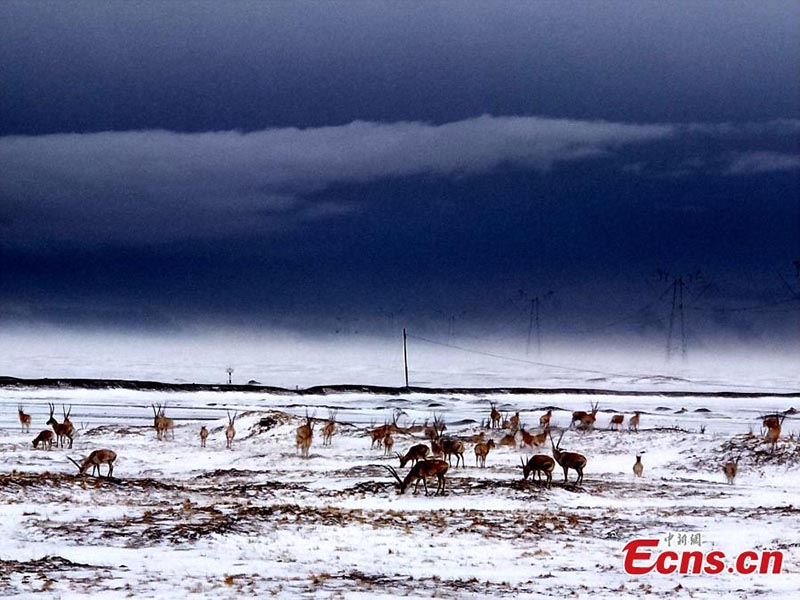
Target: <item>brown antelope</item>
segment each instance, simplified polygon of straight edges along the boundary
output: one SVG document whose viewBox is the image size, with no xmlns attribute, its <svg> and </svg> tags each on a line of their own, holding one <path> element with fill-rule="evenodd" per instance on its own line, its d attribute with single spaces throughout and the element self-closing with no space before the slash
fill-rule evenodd
<svg viewBox="0 0 800 600">
<path fill-rule="evenodd" d="M 34 448 L 38 448 L 39 443 L 43 444 L 42 445 L 43 449 L 52 449 L 53 443 L 53 439 L 54 433 L 50 430 L 42 430 L 35 438 L 32 443 Z"/>
<path fill-rule="evenodd" d="M 400 467 L 403 468 L 410 461 L 413 465 L 421 460 L 425 460 L 430 450 L 428 446 L 424 444 L 418 444 L 413 446 L 407 451 L 405 455 L 396 454 L 400 461 Z"/>
<path fill-rule="evenodd" d="M 445 495 L 445 474 L 447 473 L 449 466 L 447 462 L 443 460 L 420 460 L 411 469 L 405 477 L 401 479 L 394 468 L 387 465 L 383 465 L 393 476 L 400 485 L 399 493 L 403 494 L 408 487 L 413 483 L 415 484 L 414 495 L 418 490 L 419 480 L 423 481 L 426 497 L 428 494 L 427 479 L 435 476 L 438 481 L 437 489 L 434 495 Z"/>
<path fill-rule="evenodd" d="M 31 421 L 31 416 L 25 413 L 22 405 L 18 405 L 18 416 L 21 427 L 22 432 L 29 433 Z"/>
<path fill-rule="evenodd" d="M 437 439 L 432 439 L 430 443 L 431 449 L 431 453 L 433 457 L 438 457 L 443 456 L 444 452 L 443 451 L 443 446 L 442 442 Z"/>
<path fill-rule="evenodd" d="M 550 408 L 545 414 L 540 417 L 539 422 L 540 426 L 544 428 L 545 428 L 549 427 L 551 418 L 552 416 L 552 411 Z"/>
<path fill-rule="evenodd" d="M 511 433 L 510 433 L 503 436 L 500 440 L 499 445 L 502 446 L 507 446 L 515 448 L 517 444 L 516 439 L 516 435 Z"/>
<path fill-rule="evenodd" d="M 729 485 L 733 483 L 738 471 L 738 464 L 741 457 L 740 453 L 735 460 L 725 463 L 722 468 L 724 474 Z"/>
<path fill-rule="evenodd" d="M 560 437 L 558 443 L 554 443 L 550 435 L 553 457 L 555 460 L 563 469 L 565 477 L 565 483 L 568 483 L 568 473 L 569 469 L 575 470 L 578 476 L 576 481 L 576 485 L 581 483 L 583 478 L 583 470 L 587 462 L 586 457 L 578 453 L 562 451 L 559 447 L 560 442 L 563 437 L 563 431 Z"/>
<path fill-rule="evenodd" d="M 546 442 L 549 429 L 549 427 L 539 434 L 531 434 L 525 430 L 523 425 L 520 429 L 522 440 L 519 447 L 529 446 L 530 447 L 543 445 Z"/>
<path fill-rule="evenodd" d="M 166 407 L 166 403 L 163 405 L 151 405 L 154 412 L 154 427 L 156 431 L 158 440 L 164 440 L 167 438 L 167 434 L 170 433 L 171 437 L 174 441 L 174 423 L 173 419 L 166 417 L 165 413 Z"/>
<path fill-rule="evenodd" d="M 765 437 L 765 441 L 771 445 L 771 451 L 774 451 L 781 434 L 782 424 L 787 414 L 781 416 L 775 415 L 774 421 L 770 422 L 770 426 L 767 430 Z"/>
<path fill-rule="evenodd" d="M 64 446 L 65 437 L 69 439 L 69 443 L 68 448 L 72 448 L 75 429 L 71 422 L 69 420 L 69 415 L 71 411 L 71 405 L 69 410 L 65 411 L 62 404 L 62 411 L 65 421 L 59 424 L 54 417 L 54 405 L 49 403 L 50 416 L 46 424 L 51 426 L 56 436 L 57 441 L 60 447 Z"/>
<path fill-rule="evenodd" d="M 641 455 L 636 455 L 636 461 L 633 466 L 633 471 L 636 477 L 642 477 L 644 468 L 643 464 L 641 460 Z"/>
<path fill-rule="evenodd" d="M 309 450 L 312 442 L 314 425 L 313 421 L 313 417 L 309 417 L 306 411 L 306 423 L 297 428 L 296 433 L 296 446 L 302 457 L 308 458 L 309 454 Z"/>
<path fill-rule="evenodd" d="M 495 403 L 490 403 L 491 407 L 490 416 L 490 429 L 499 429 L 501 421 L 501 414 L 497 409 Z"/>
<path fill-rule="evenodd" d="M 636 411 L 634 415 L 629 418 L 629 425 L 628 427 L 629 431 L 634 431 L 638 432 L 639 425 L 640 419 L 640 412 Z"/>
<path fill-rule="evenodd" d="M 624 419 L 624 415 L 616 414 L 611 417 L 609 428 L 613 430 L 618 429 L 623 425 Z"/>
<path fill-rule="evenodd" d="M 494 440 L 490 439 L 486 442 L 482 442 L 477 444 L 474 450 L 476 458 L 476 466 L 483 468 L 485 468 L 486 458 L 488 454 L 491 449 L 495 448 L 495 444 Z"/>
<path fill-rule="evenodd" d="M 513 432 L 518 431 L 520 426 L 520 413 L 517 411 L 514 416 L 511 417 L 508 422 L 509 424 L 509 429 Z"/>
<path fill-rule="evenodd" d="M 779 417 L 776 415 L 771 415 L 763 418 L 762 425 L 762 433 L 765 431 L 780 425 Z"/>
<path fill-rule="evenodd" d="M 114 451 L 106 449 L 92 451 L 87 458 L 83 459 L 80 464 L 71 458 L 67 458 L 78 467 L 80 476 L 85 474 L 89 467 L 92 466 L 92 476 L 96 472 L 99 478 L 101 476 L 100 465 L 107 464 L 109 468 L 107 478 L 110 479 L 113 473 L 113 464 L 117 457 Z"/>
<path fill-rule="evenodd" d="M 332 439 L 336 429 L 336 418 L 338 411 L 337 409 L 332 410 L 328 410 L 329 417 L 322 430 L 323 446 L 331 445 Z"/>
<path fill-rule="evenodd" d="M 382 448 L 383 440 L 390 431 L 390 426 L 387 422 L 383 425 L 370 431 L 371 438 L 372 440 L 371 445 L 372 449 L 377 443 L 378 448 Z"/>
<path fill-rule="evenodd" d="M 382 442 L 384 449 L 384 454 L 387 455 L 391 453 L 394 444 L 394 440 L 391 433 L 387 433 Z"/>
<path fill-rule="evenodd" d="M 585 431 L 593 430 L 599 405 L 600 404 L 590 403 L 591 407 L 591 411 L 588 413 L 584 411 L 574 411 L 572 415 L 572 420 L 570 426 L 571 428 L 576 422 L 580 423 L 579 427 Z"/>
<path fill-rule="evenodd" d="M 449 465 L 454 454 L 456 457 L 456 467 L 459 467 L 459 459 L 461 462 L 462 467 L 465 466 L 465 461 L 464 457 L 465 447 L 464 443 L 459 440 L 449 439 L 444 439 L 442 442 L 442 449 Z"/>
<path fill-rule="evenodd" d="M 485 442 L 485 433 L 482 431 L 468 437 L 464 437 L 460 438 L 466 443 L 476 444 Z"/>
<path fill-rule="evenodd" d="M 205 425 L 203 425 L 200 430 L 199 437 L 200 437 L 201 447 L 204 448 L 206 447 L 206 443 L 209 433 L 209 432 Z"/>
<path fill-rule="evenodd" d="M 225 430 L 226 442 L 226 449 L 232 449 L 232 443 L 236 433 L 235 426 L 234 428 L 235 419 L 238 413 L 238 411 L 235 412 L 233 417 L 231 417 L 229 412 L 226 409 L 226 413 L 228 417 L 228 425 Z"/>
<path fill-rule="evenodd" d="M 552 481 L 552 475 L 556 464 L 554 459 L 546 455 L 538 454 L 531 457 L 526 464 L 524 460 L 520 457 L 524 480 L 527 480 L 529 475 L 533 473 L 541 483 L 543 473 L 546 477 L 547 487 L 550 488 Z"/>
</svg>

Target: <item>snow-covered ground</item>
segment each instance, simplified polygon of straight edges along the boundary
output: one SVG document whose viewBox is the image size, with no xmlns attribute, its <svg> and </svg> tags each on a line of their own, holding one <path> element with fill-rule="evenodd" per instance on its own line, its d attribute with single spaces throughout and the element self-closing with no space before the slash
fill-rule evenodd
<svg viewBox="0 0 800 600">
<path fill-rule="evenodd" d="M 660 396 L 657 380 L 637 384 L 654 392 L 647 396 L 410 394 L 391 396 L 352 393 L 312 396 L 219 392 L 182 393 L 71 389 L 0 389 L 0 451 L 5 465 L 0 480 L 0 595 L 39 597 L 235 597 L 256 596 L 340 598 L 413 596 L 428 597 L 632 597 L 655 596 L 795 598 L 800 585 L 800 417 L 788 415 L 776 453 L 769 453 L 760 435 L 760 415 L 796 407 L 800 399 L 780 397 L 729 398 Z M 565 485 L 558 469 L 551 490 L 522 479 L 519 461 L 533 450 L 498 448 L 489 453 L 486 469 L 477 469 L 471 443 L 467 445 L 467 466 L 448 470 L 446 497 L 399 495 L 384 465 L 398 466 L 397 459 L 371 448 L 366 429 L 390 419 L 395 408 L 403 411 L 397 424 L 407 427 L 439 415 L 447 421 L 447 434 L 465 437 L 479 432 L 492 402 L 536 431 L 539 415 L 552 406 L 555 431 L 569 426 L 571 410 L 588 410 L 590 402 L 599 402 L 597 429 L 590 433 L 566 431 L 561 445 L 589 458 L 582 486 Z M 785 561 L 780 575 L 625 575 L 622 548 L 630 539 L 665 536 L 700 533 L 703 551 L 720 550 L 732 557 L 745 550 L 783 550 Z M 70 406 L 79 432 L 72 449 L 33 450 L 30 440 L 46 425 L 49 404 Z M 323 420 L 336 408 L 339 427 L 330 447 L 322 446 L 317 428 L 309 459 L 299 458 L 294 447 L 295 432 L 306 412 Z M 67 457 L 79 458 L 100 447 L 118 452 L 113 481 L 79 477 Z M 176 423 L 175 440 L 157 441 L 153 426 L 153 403 L 163 403 Z M 607 430 L 611 414 L 642 412 L 640 432 Z M 238 412 L 233 450 L 225 449 L 226 409 Z M 726 484 L 721 465 L 740 454 L 739 474 L 733 485 Z M 32 417 L 31 433 L 21 433 L 16 411 L 21 404 Z M 423 441 L 421 435 L 396 434 L 395 451 Z M 211 431 L 207 449 L 199 448 L 198 430 L 205 423 Z M 633 477 L 634 455 L 643 454 L 644 478 Z M 501 432 L 484 432 L 499 441 Z"/>
</svg>

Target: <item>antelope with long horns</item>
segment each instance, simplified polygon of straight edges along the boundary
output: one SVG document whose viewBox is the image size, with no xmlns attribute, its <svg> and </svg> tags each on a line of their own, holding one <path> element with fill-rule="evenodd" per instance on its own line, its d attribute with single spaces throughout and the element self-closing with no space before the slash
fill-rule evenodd
<svg viewBox="0 0 800 600">
<path fill-rule="evenodd" d="M 309 454 L 309 450 L 312 442 L 314 425 L 313 420 L 313 415 L 311 418 L 306 411 L 306 423 L 297 428 L 296 433 L 296 446 L 300 454 L 304 458 L 308 458 Z"/>
<path fill-rule="evenodd" d="M 569 469 L 575 470 L 578 476 L 576 481 L 576 485 L 581 483 L 583 479 L 583 470 L 587 463 L 586 457 L 580 454 L 572 452 L 566 452 L 560 449 L 559 446 L 564 434 L 560 435 L 558 443 L 553 442 L 551 435 L 550 437 L 553 457 L 558 464 L 563 468 L 566 484 L 568 481 L 568 473 Z"/>
<path fill-rule="evenodd" d="M 400 461 L 400 466 L 401 468 L 405 467 L 408 462 L 412 462 L 412 466 L 421 460 L 425 460 L 430 450 L 426 444 L 418 444 L 413 446 L 407 451 L 405 455 L 396 454 Z"/>
<path fill-rule="evenodd" d="M 225 430 L 226 442 L 226 449 L 232 449 L 232 443 L 236 433 L 235 427 L 234 425 L 236 417 L 238 414 L 237 410 L 231 418 L 229 411 L 225 410 L 228 417 L 228 425 Z"/>
<path fill-rule="evenodd" d="M 339 409 L 329 409 L 328 412 L 329 417 L 322 430 L 322 440 L 323 446 L 327 446 L 331 445 L 333 436 L 336 430 L 336 417 Z"/>
<path fill-rule="evenodd" d="M 599 403 L 590 403 L 591 408 L 591 412 L 581 411 L 574 411 L 572 415 L 572 420 L 570 425 L 571 429 L 575 423 L 579 423 L 579 427 L 585 431 L 589 431 L 593 429 L 595 424 Z"/>
<path fill-rule="evenodd" d="M 426 480 L 433 477 L 437 477 L 437 489 L 434 495 L 445 495 L 445 474 L 447 473 L 449 466 L 447 462 L 443 460 L 434 459 L 432 460 L 422 460 L 416 463 L 410 470 L 402 480 L 393 466 L 383 465 L 392 475 L 397 481 L 400 487 L 399 492 L 402 495 L 408 487 L 413 483 L 415 485 L 413 494 L 417 494 L 419 481 L 423 482 L 426 496 L 429 494 Z"/>
<path fill-rule="evenodd" d="M 113 474 L 113 464 L 117 457 L 117 455 L 114 451 L 106 449 L 102 449 L 94 451 L 80 463 L 68 457 L 68 458 L 79 470 L 80 475 L 85 474 L 89 467 L 92 466 L 92 476 L 96 473 L 99 478 L 101 475 L 100 465 L 104 464 L 108 464 L 108 471 L 107 478 L 110 479 Z"/>
<path fill-rule="evenodd" d="M 68 447 L 72 448 L 74 435 L 75 431 L 74 427 L 68 419 L 71 411 L 71 405 L 69 411 L 65 411 L 62 405 L 62 413 L 65 419 L 64 423 L 58 423 L 54 417 L 54 405 L 49 403 L 50 415 L 46 424 L 51 426 L 56 436 L 59 447 L 63 447 L 64 445 L 65 439 L 69 439 L 69 443 Z"/>
<path fill-rule="evenodd" d="M 21 427 L 22 432 L 29 433 L 31 421 L 31 416 L 25 413 L 22 405 L 18 405 L 18 417 Z"/>
<path fill-rule="evenodd" d="M 537 476 L 539 481 L 542 482 L 542 473 L 546 478 L 546 485 L 550 489 L 552 481 L 552 475 L 556 464 L 554 459 L 546 455 L 538 454 L 531 457 L 527 462 L 520 458 L 523 471 L 523 477 L 525 481 L 532 472 L 535 479 Z"/>
<path fill-rule="evenodd" d="M 477 443 L 474 450 L 476 458 L 476 464 L 478 467 L 485 468 L 486 458 L 491 449 L 495 448 L 495 444 L 494 440 L 490 439 L 486 442 Z"/>
<path fill-rule="evenodd" d="M 499 429 L 501 422 L 501 413 L 498 411 L 495 403 L 490 403 L 491 407 L 490 416 L 490 429 Z"/>
</svg>

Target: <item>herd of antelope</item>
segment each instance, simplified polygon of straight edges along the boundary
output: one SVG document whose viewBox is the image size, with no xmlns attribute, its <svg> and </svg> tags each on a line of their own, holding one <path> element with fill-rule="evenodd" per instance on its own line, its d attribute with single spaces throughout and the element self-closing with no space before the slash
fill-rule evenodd
<svg viewBox="0 0 800 600">
<path fill-rule="evenodd" d="M 404 454 L 394 452 L 402 468 L 411 463 L 410 471 L 402 479 L 395 468 L 384 465 L 397 482 L 402 493 L 413 483 L 415 494 L 421 479 L 427 496 L 427 480 L 435 477 L 438 483 L 435 494 L 445 494 L 445 475 L 455 459 L 455 467 L 465 466 L 466 443 L 474 444 L 476 467 L 485 468 L 489 452 L 499 445 L 514 448 L 533 448 L 543 446 L 550 440 L 551 455 L 535 454 L 520 464 L 525 481 L 531 476 L 550 487 L 556 464 L 563 470 L 565 483 L 569 483 L 569 470 L 576 471 L 575 485 L 582 483 L 587 459 L 583 454 L 563 450 L 560 445 L 564 435 L 563 430 L 556 442 L 551 433 L 552 409 L 539 416 L 539 433 L 530 433 L 521 421 L 520 412 L 501 414 L 494 403 L 490 403 L 490 412 L 479 433 L 460 439 L 444 434 L 447 428 L 442 418 L 434 414 L 433 423 L 402 428 L 396 423 L 403 411 L 395 410 L 392 421 L 368 430 L 372 448 L 382 449 L 385 455 L 392 455 L 395 435 L 422 434 L 429 442 L 412 445 Z M 70 419 L 71 409 L 62 408 L 63 421 L 59 423 L 55 417 L 55 405 L 49 404 L 49 418 L 45 423 L 53 428 L 42 430 L 33 440 L 33 448 L 50 449 L 54 446 L 71 449 L 76 431 Z M 92 473 L 100 473 L 99 466 L 105 463 L 108 467 L 107 478 L 112 476 L 116 453 L 107 449 L 98 449 L 79 462 L 69 458 L 83 475 L 92 466 Z M 308 458 L 318 419 L 306 412 L 304 421 L 296 430 L 296 450 L 301 457 Z M 158 440 L 174 439 L 175 422 L 166 416 L 166 404 L 153 404 L 153 426 Z M 762 417 L 762 436 L 774 452 L 780 438 L 782 425 L 787 413 L 777 413 Z M 590 402 L 590 411 L 573 411 L 569 427 L 587 433 L 595 428 L 599 405 Z M 330 446 L 337 429 L 337 410 L 330 410 L 322 428 L 322 446 Z M 228 424 L 224 429 L 227 449 L 231 449 L 236 434 L 235 423 L 238 412 L 227 412 Z M 741 454 L 723 465 L 723 471 L 728 483 L 734 483 Z M 18 406 L 18 416 L 22 432 L 30 432 L 31 415 L 25 413 L 23 406 Z M 608 425 L 608 430 L 619 430 L 624 426 L 625 415 L 613 414 Z M 628 431 L 638 433 L 641 413 L 637 411 L 628 418 Z M 643 477 L 644 466 L 639 453 L 633 466 L 634 476 Z M 199 431 L 200 447 L 205 448 L 210 431 L 203 424 Z M 497 443 L 482 430 L 499 431 L 500 438 Z"/>
</svg>

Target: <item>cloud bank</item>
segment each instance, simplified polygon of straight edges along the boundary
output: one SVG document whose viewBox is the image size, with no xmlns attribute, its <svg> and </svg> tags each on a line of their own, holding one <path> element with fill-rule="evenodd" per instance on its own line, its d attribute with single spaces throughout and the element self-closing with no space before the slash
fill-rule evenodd
<svg viewBox="0 0 800 600">
<path fill-rule="evenodd" d="M 0 225 L 7 240 L 43 239 L 81 243 L 148 243 L 195 237 L 212 237 L 284 227 L 291 221 L 336 217 L 353 208 L 327 200 L 314 204 L 313 195 L 337 185 L 361 184 L 393 178 L 426 175 L 447 177 L 479 175 L 507 165 L 546 171 L 558 165 L 606 156 L 687 135 L 725 136 L 737 133 L 734 126 L 714 126 L 703 132 L 699 125 L 638 124 L 525 117 L 485 116 L 438 125 L 416 122 L 381 123 L 357 121 L 346 125 L 305 129 L 283 128 L 244 133 L 235 131 L 178 133 L 160 130 L 0 137 L 0 167 L 5 175 L 0 182 Z M 790 167 L 797 158 L 762 153 L 741 158 L 729 168 L 731 174 Z M 767 133 L 773 133 L 775 122 L 761 127 Z"/>
</svg>

